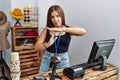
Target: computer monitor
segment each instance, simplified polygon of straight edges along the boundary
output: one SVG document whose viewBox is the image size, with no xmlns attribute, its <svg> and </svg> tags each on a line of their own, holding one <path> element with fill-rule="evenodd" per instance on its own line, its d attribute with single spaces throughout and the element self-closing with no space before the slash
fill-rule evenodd
<svg viewBox="0 0 120 80">
<path fill-rule="evenodd" d="M 109 57 L 115 42 L 115 39 L 107 39 L 109 40 L 104 40 L 94 41 L 92 49 L 87 63 L 89 64 L 92 63 L 96 62 L 100 60 L 100 58 L 104 59 L 103 66 L 105 67 L 107 62 L 106 62 Z"/>
<path fill-rule="evenodd" d="M 63 70 L 63 74 L 69 78 L 72 79 L 74 79 L 74 77 L 83 76 L 84 74 L 84 69 L 91 68 L 91 66 L 93 70 L 101 71 L 102 70 L 103 71 L 107 69 L 106 64 L 107 64 L 107 60 L 109 57 L 115 42 L 115 39 L 110 39 L 108 40 L 104 40 L 94 41 L 91 51 L 88 61 L 89 62 L 87 62 L 80 64 L 74 65 L 70 67 L 64 68 Z"/>
</svg>

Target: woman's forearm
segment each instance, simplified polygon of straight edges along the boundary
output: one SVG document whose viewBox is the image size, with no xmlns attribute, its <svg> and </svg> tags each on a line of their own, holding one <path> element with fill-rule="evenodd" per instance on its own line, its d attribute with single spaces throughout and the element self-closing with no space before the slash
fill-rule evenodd
<svg viewBox="0 0 120 80">
<path fill-rule="evenodd" d="M 63 28 L 62 30 L 63 32 L 67 32 L 71 34 L 72 35 L 81 36 L 85 34 L 86 34 L 86 30 L 82 28 L 76 27 L 69 27 L 67 28 Z"/>
<path fill-rule="evenodd" d="M 70 33 L 72 35 L 81 36 L 85 34 L 86 34 L 86 30 L 84 28 L 76 27 L 65 27 L 61 28 L 46 28 L 52 31 L 61 32 L 61 31 Z"/>
</svg>

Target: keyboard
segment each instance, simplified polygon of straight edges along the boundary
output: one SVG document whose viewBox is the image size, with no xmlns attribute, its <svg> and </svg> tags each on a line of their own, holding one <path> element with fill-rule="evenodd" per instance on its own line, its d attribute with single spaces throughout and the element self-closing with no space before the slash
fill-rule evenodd
<svg viewBox="0 0 120 80">
<path fill-rule="evenodd" d="M 72 69 L 83 67 L 81 68 L 85 69 L 96 66 L 102 64 L 102 62 L 101 61 L 97 61 L 92 63 L 86 63 L 88 62 L 85 63 L 77 64 L 70 67 L 68 68 L 74 68 Z"/>
<path fill-rule="evenodd" d="M 70 67 L 71 68 L 75 69 L 76 68 L 83 67 L 81 68 L 86 69 L 90 67 L 91 67 L 91 65 L 87 63 L 80 63 L 82 64 L 77 64 Z"/>
</svg>

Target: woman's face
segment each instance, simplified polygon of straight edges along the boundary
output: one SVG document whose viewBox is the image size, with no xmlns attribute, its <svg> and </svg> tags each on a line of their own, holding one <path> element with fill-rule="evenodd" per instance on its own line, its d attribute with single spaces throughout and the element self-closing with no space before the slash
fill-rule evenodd
<svg viewBox="0 0 120 80">
<path fill-rule="evenodd" d="M 54 10 L 51 14 L 51 20 L 54 26 L 57 27 L 61 27 L 62 23 L 62 20 L 59 14 L 55 11 Z"/>
</svg>

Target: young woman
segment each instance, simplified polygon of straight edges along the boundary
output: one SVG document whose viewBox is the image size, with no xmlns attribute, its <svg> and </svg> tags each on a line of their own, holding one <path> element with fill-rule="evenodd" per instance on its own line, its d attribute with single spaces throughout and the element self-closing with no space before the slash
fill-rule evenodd
<svg viewBox="0 0 120 80">
<path fill-rule="evenodd" d="M 73 35 L 80 36 L 84 35 L 85 33 L 86 35 L 86 30 L 82 28 L 73 26 L 69 26 L 65 24 L 65 21 L 64 12 L 60 6 L 58 5 L 54 5 L 50 7 L 48 11 L 47 20 L 47 25 L 45 26 L 48 26 L 44 28 L 39 37 L 37 43 L 36 41 L 35 49 L 38 50 L 36 51 L 45 50 L 44 53 L 40 67 L 40 72 L 44 72 L 49 71 L 50 68 L 51 58 L 53 56 L 56 54 L 57 54 L 60 60 L 60 64 L 59 62 L 56 67 L 58 70 L 58 68 L 62 68 L 69 67 L 70 65 L 69 63 L 68 50 L 71 39 Z"/>
</svg>

